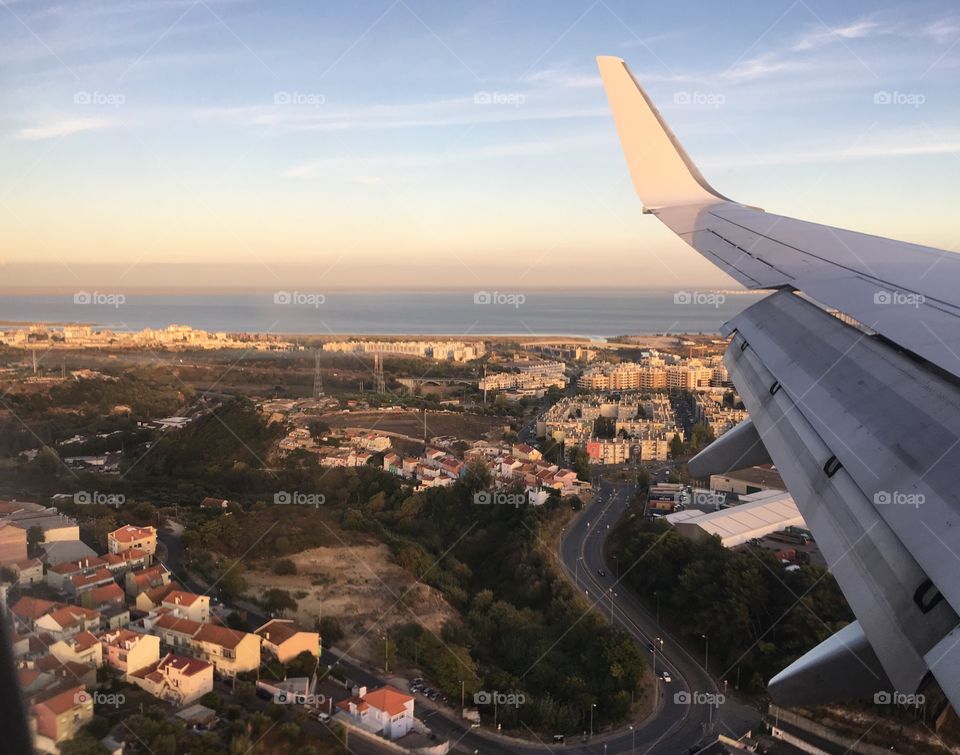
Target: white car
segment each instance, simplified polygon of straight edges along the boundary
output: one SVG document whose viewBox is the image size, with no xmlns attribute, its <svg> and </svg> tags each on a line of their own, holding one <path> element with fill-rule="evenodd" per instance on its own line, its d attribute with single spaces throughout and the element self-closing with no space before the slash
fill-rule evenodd
<svg viewBox="0 0 960 755">
<path fill-rule="evenodd" d="M 664 671 L 661 673 L 661 677 L 664 683 L 670 683 L 672 682 L 672 678 L 669 672 L 668 671 Z"/>
<path fill-rule="evenodd" d="M 325 712 L 320 712 L 317 716 L 317 720 L 322 723 L 326 723 L 330 721 L 330 715 Z"/>
</svg>

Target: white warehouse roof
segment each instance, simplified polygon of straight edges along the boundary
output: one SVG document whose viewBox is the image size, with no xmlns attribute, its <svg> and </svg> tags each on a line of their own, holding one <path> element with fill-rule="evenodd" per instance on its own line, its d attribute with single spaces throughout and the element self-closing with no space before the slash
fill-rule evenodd
<svg viewBox="0 0 960 755">
<path fill-rule="evenodd" d="M 701 539 L 714 535 L 719 536 L 724 547 L 732 547 L 790 526 L 806 527 L 804 521 L 795 503 L 789 493 L 781 492 L 776 495 L 763 495 L 757 500 L 714 512 L 704 513 L 688 510 L 667 515 L 666 520 L 674 526 L 679 533 L 692 539 Z"/>
</svg>

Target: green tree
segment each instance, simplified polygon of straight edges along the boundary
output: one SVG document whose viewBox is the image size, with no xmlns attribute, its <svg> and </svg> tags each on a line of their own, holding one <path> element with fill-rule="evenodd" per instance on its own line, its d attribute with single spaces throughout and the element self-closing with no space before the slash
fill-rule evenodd
<svg viewBox="0 0 960 755">
<path fill-rule="evenodd" d="M 684 455 L 685 451 L 685 447 L 683 442 L 678 433 L 674 435 L 670 442 L 670 456 L 675 459 Z"/>
<path fill-rule="evenodd" d="M 281 615 L 288 611 L 296 611 L 297 607 L 297 602 L 288 591 L 277 588 L 270 588 L 263 593 L 262 599 L 262 603 L 265 609 L 270 612 Z"/>
<path fill-rule="evenodd" d="M 297 568 L 295 563 L 290 559 L 281 559 L 273 563 L 272 572 L 278 576 L 289 575 L 293 575 L 297 574 Z"/>
</svg>

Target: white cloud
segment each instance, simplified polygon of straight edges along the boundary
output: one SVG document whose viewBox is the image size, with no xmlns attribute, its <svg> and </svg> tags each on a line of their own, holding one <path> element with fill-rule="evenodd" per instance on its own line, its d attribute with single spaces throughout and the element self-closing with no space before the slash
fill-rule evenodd
<svg viewBox="0 0 960 755">
<path fill-rule="evenodd" d="M 879 33 L 885 33 L 885 29 L 878 23 L 871 20 L 861 19 L 842 26 L 830 28 L 821 24 L 800 37 L 791 48 L 796 51 L 803 51 L 815 49 L 839 41 L 864 38 Z"/>
<path fill-rule="evenodd" d="M 17 133 L 17 138 L 24 140 L 42 140 L 54 138 L 60 138 L 68 135 L 85 131 L 115 127 L 115 123 L 107 119 L 99 118 L 84 118 L 80 119 L 66 119 L 38 126 L 21 128 Z"/>
</svg>

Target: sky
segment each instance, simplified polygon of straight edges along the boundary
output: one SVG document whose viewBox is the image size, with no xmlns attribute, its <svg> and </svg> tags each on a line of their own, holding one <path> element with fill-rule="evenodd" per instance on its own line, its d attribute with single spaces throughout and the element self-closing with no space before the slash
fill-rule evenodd
<svg viewBox="0 0 960 755">
<path fill-rule="evenodd" d="M 711 184 L 723 194 L 768 211 L 953 250 L 960 244 L 955 175 L 960 164 L 960 9 L 948 2 L 905 3 L 781 1 L 652 3 L 619 0 L 272 2 L 221 0 L 0 0 L 0 288 L 10 291 L 57 287 L 274 289 L 295 284 L 316 289 L 368 288 L 735 287 L 733 282 L 646 215 L 633 191 L 594 61 L 600 53 L 624 58 Z"/>
</svg>

